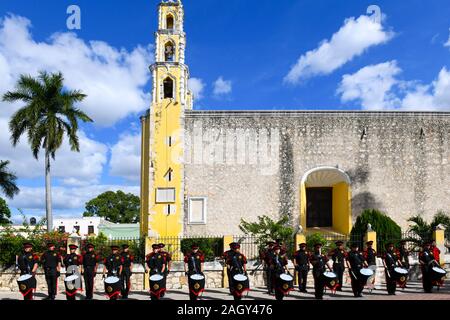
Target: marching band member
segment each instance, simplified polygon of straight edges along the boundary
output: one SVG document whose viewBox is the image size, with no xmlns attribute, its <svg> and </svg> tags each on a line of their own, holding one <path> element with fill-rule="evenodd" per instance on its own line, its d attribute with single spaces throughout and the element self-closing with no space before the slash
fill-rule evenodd
<svg viewBox="0 0 450 320">
<path fill-rule="evenodd" d="M 315 299 L 323 299 L 323 296 L 325 283 L 322 275 L 326 270 L 326 266 L 332 272 L 332 268 L 330 267 L 328 258 L 322 254 L 321 250 L 322 244 L 317 242 L 314 246 L 314 251 L 310 258 L 310 262 L 313 267 L 313 273 L 315 292 Z"/>
<path fill-rule="evenodd" d="M 278 244 L 273 247 L 273 252 L 270 258 L 269 264 L 269 268 L 271 272 L 271 281 L 273 290 L 276 290 L 276 281 L 280 274 L 285 273 L 289 270 L 287 269 L 288 261 L 288 260 L 286 256 L 281 254 L 281 248 Z"/>
<path fill-rule="evenodd" d="M 344 249 L 343 241 L 340 241 L 340 240 L 335 242 L 336 248 L 329 253 L 328 256 L 332 259 L 333 263 L 333 272 L 337 275 L 339 283 L 337 289 L 336 287 L 336 291 L 342 291 L 343 281 L 343 276 L 345 269 L 345 260 L 347 256 L 347 252 Z"/>
<path fill-rule="evenodd" d="M 159 249 L 160 249 L 158 244 L 153 244 L 152 247 L 153 251 L 149 254 L 146 257 L 146 267 L 145 265 L 146 272 L 150 272 L 150 275 L 157 274 L 161 274 L 163 275 L 165 271 L 166 263 L 164 256 L 159 253 Z"/>
<path fill-rule="evenodd" d="M 309 260 L 310 256 L 306 249 L 307 247 L 306 243 L 299 244 L 299 249 L 294 254 L 292 261 L 297 272 L 299 288 L 299 292 L 307 293 L 307 288 L 306 290 L 308 273 L 310 269 Z"/>
<path fill-rule="evenodd" d="M 43 266 L 46 280 L 48 288 L 48 295 L 45 299 L 55 300 L 57 294 L 57 290 L 58 278 L 60 276 L 61 262 L 61 257 L 59 253 L 55 251 L 55 243 L 48 243 L 47 246 L 48 250 L 41 256 L 41 262 Z"/>
<path fill-rule="evenodd" d="M 69 244 L 69 254 L 66 255 L 63 260 L 63 263 L 66 270 L 66 276 L 70 275 L 68 273 L 70 269 L 74 270 L 73 273 L 76 274 L 81 272 L 78 268 L 82 265 L 82 256 L 77 254 L 75 250 L 79 247 L 76 245 L 71 244 L 70 246 Z M 66 299 L 69 300 L 74 300 L 76 299 L 75 294 L 77 291 L 81 291 L 81 278 L 76 282 L 79 283 L 79 288 L 75 291 L 73 295 L 71 295 L 66 292 Z M 71 266 L 75 266 L 75 268 L 71 268 Z M 75 272 L 76 269 L 79 272 Z"/>
<path fill-rule="evenodd" d="M 122 267 L 123 267 L 121 275 L 121 293 L 122 299 L 127 299 L 130 289 L 130 279 L 132 275 L 132 270 L 133 266 L 134 256 L 130 254 L 129 249 L 129 245 L 127 244 L 123 244 L 122 247 L 121 257 L 122 259 Z"/>
<path fill-rule="evenodd" d="M 84 278 L 85 285 L 86 291 L 86 300 L 92 300 L 93 296 L 94 286 L 94 280 L 97 272 L 99 257 L 94 251 L 94 245 L 89 243 L 86 247 L 87 247 L 87 251 L 82 255 L 82 274 Z"/>
<path fill-rule="evenodd" d="M 405 240 L 401 240 L 399 244 L 399 249 L 398 247 L 397 254 L 398 256 L 400 261 L 404 268 L 409 269 L 410 265 L 409 260 L 410 253 L 407 247 L 407 241 Z"/>
<path fill-rule="evenodd" d="M 191 281 L 189 281 L 189 277 L 195 274 L 199 274 L 203 275 L 203 267 L 205 258 L 203 254 L 199 249 L 199 245 L 193 244 L 191 247 L 191 251 L 184 256 L 184 268 L 185 274 L 188 278 L 190 299 L 195 300 L 200 293 L 204 291 L 204 289 L 195 290 L 195 288 L 191 288 Z"/>
<path fill-rule="evenodd" d="M 440 254 L 441 252 L 439 248 L 437 247 L 436 242 L 437 241 L 433 240 L 431 242 L 430 250 L 433 254 L 434 258 L 438 265 L 440 265 Z"/>
<path fill-rule="evenodd" d="M 119 253 L 119 247 L 115 245 L 111 246 L 111 253 L 104 261 L 103 275 L 102 277 L 104 280 L 105 276 L 106 272 L 108 277 L 114 276 L 120 278 L 122 273 L 123 268 L 122 263 L 122 258 Z M 110 300 L 117 300 L 117 296 L 121 293 L 118 291 L 114 294 L 110 295 Z"/>
<path fill-rule="evenodd" d="M 276 242 L 272 241 L 268 241 L 266 244 L 266 248 L 261 252 L 260 257 L 261 260 L 263 264 L 263 270 L 265 271 L 267 284 L 267 291 L 268 295 L 273 293 L 273 288 L 271 278 L 272 280 L 272 272 L 270 268 L 270 261 L 272 257 L 273 253 L 273 248 Z"/>
<path fill-rule="evenodd" d="M 431 250 L 431 244 L 429 241 L 425 241 L 423 245 L 423 249 L 419 254 L 419 262 L 421 266 L 423 288 L 426 293 L 431 293 L 433 285 L 431 277 L 431 268 L 433 267 L 433 263 L 436 263 L 436 261 L 433 254 Z"/>
<path fill-rule="evenodd" d="M 166 261 L 166 266 L 165 270 L 166 277 L 170 272 L 172 261 L 172 257 L 170 253 L 162 249 L 166 248 L 164 243 L 159 243 L 160 252 L 164 257 Z"/>
<path fill-rule="evenodd" d="M 374 288 L 375 287 L 376 275 L 376 268 L 377 270 L 376 261 L 377 253 L 373 248 L 373 241 L 371 240 L 366 242 L 366 248 L 363 252 L 363 256 L 367 264 L 369 269 L 373 270 L 373 274 L 367 281 L 367 286 L 370 290 Z"/>
<path fill-rule="evenodd" d="M 23 250 L 22 254 L 16 256 L 16 266 L 20 271 L 20 275 L 24 275 L 29 274 L 34 277 L 36 273 L 38 267 L 39 257 L 31 251 L 33 247 L 32 244 L 27 242 L 23 244 Z M 28 292 L 22 292 L 24 300 L 33 300 L 33 294 L 36 288 L 36 279 L 33 280 L 33 285 L 29 288 Z"/>
<path fill-rule="evenodd" d="M 398 266 L 402 266 L 398 256 L 394 249 L 394 244 L 389 242 L 386 246 L 386 252 L 383 257 L 383 264 L 385 268 L 386 283 L 386 287 L 389 295 L 395 295 L 397 285 L 396 280 L 394 277 L 394 269 Z"/>
<path fill-rule="evenodd" d="M 362 297 L 362 292 L 364 288 L 364 283 L 361 278 L 360 270 L 364 267 L 367 267 L 367 264 L 365 260 L 363 255 L 359 251 L 359 247 L 357 243 L 353 243 L 351 246 L 351 249 L 347 256 L 347 261 L 346 259 L 347 266 L 349 270 L 351 281 L 352 290 L 355 297 Z"/>
<path fill-rule="evenodd" d="M 227 263 L 228 260 L 233 258 L 232 257 L 235 253 L 235 252 L 232 248 L 238 243 L 234 242 L 233 242 L 229 244 L 230 248 L 230 249 L 226 251 L 222 254 L 222 258 L 224 261 L 227 267 L 227 272 L 228 284 L 230 292 L 231 294 L 232 292 L 232 279 L 231 277 L 229 265 Z"/>
</svg>

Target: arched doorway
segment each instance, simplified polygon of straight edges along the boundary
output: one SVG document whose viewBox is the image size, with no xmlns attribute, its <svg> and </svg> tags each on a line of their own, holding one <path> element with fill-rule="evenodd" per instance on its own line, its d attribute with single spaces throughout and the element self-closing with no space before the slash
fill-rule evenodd
<svg viewBox="0 0 450 320">
<path fill-rule="evenodd" d="M 300 197 L 301 204 L 300 207 L 300 223 L 303 229 L 319 228 L 328 229 L 339 233 L 346 234 L 350 233 L 352 224 L 351 203 L 351 185 L 349 176 L 344 171 L 334 167 L 323 166 L 311 169 L 305 173 L 301 180 Z"/>
</svg>

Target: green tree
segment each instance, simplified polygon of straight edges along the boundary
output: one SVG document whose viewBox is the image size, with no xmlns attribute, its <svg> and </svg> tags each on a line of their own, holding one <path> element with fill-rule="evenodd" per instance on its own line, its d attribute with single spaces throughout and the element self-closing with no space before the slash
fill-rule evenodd
<svg viewBox="0 0 450 320">
<path fill-rule="evenodd" d="M 15 174 L 9 171 L 8 167 L 9 163 L 9 161 L 1 161 L 0 159 L 0 189 L 8 198 L 12 198 L 19 193 L 19 189 L 16 184 L 16 182 L 17 178 Z"/>
<path fill-rule="evenodd" d="M 418 239 L 414 238 L 408 240 L 415 241 L 420 243 L 423 241 L 432 239 L 433 233 L 437 226 L 441 224 L 448 230 L 450 227 L 450 216 L 442 211 L 438 211 L 434 216 L 431 222 L 429 223 L 426 222 L 420 214 L 416 215 L 409 218 L 408 221 L 412 223 L 409 227 L 408 231 L 416 235 Z"/>
<path fill-rule="evenodd" d="M 37 159 L 41 148 L 45 151 L 45 174 L 47 230 L 52 231 L 51 179 L 50 172 L 50 157 L 55 159 L 55 154 L 62 144 L 64 135 L 67 135 L 72 151 L 79 152 L 79 140 L 77 135 L 78 127 L 78 121 L 93 122 L 85 113 L 73 106 L 77 102 L 81 102 L 86 96 L 78 90 L 70 91 L 64 89 L 64 79 L 62 73 L 54 73 L 40 72 L 37 78 L 26 75 L 21 75 L 17 83 L 15 91 L 9 91 L 3 95 L 3 101 L 10 102 L 22 101 L 26 105 L 14 113 L 9 123 L 12 145 L 16 146 L 22 135 L 26 135 L 34 157 Z"/>
<path fill-rule="evenodd" d="M 261 216 L 258 216 L 258 222 L 247 222 L 242 218 L 239 226 L 240 230 L 246 234 L 250 234 L 256 237 L 258 245 L 260 251 L 265 245 L 267 241 L 281 239 L 286 245 L 289 253 L 291 251 L 293 244 L 293 239 L 294 231 L 293 227 L 288 225 L 289 219 L 287 216 L 283 216 L 278 220 L 276 221 L 265 215 Z"/>
<path fill-rule="evenodd" d="M 130 193 L 127 194 L 120 190 L 116 191 L 118 192 L 108 191 L 103 193 L 86 203 L 85 208 L 86 210 L 83 214 L 83 216 L 95 216 L 102 217 L 109 221 L 116 223 L 134 223 L 139 222 L 140 210 L 140 198 Z"/>
<path fill-rule="evenodd" d="M 6 225 L 11 223 L 11 221 L 9 220 L 11 217 L 11 213 L 9 208 L 5 200 L 0 197 L 0 225 Z"/>
</svg>

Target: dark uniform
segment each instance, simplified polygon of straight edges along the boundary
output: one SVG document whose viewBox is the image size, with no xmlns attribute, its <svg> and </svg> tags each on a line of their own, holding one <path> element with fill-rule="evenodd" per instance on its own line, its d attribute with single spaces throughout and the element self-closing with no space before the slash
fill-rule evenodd
<svg viewBox="0 0 450 320">
<path fill-rule="evenodd" d="M 201 264 L 204 263 L 205 259 L 204 255 L 201 251 L 197 251 L 197 252 L 192 251 L 188 253 L 187 253 L 184 258 L 184 263 L 186 263 L 188 267 L 187 276 L 190 276 L 194 274 L 202 274 L 201 268 Z"/>
<path fill-rule="evenodd" d="M 410 253 L 408 249 L 404 247 L 404 243 L 405 245 L 406 241 L 401 241 L 398 249 L 397 252 L 399 259 L 404 268 L 408 269 L 410 268 L 409 259 Z"/>
<path fill-rule="evenodd" d="M 351 281 L 352 290 L 355 297 L 362 297 L 362 293 L 365 284 L 361 276 L 360 271 L 364 266 L 365 260 L 363 255 L 357 249 L 357 245 L 352 245 L 352 249 L 356 249 L 355 251 L 353 250 L 350 251 L 347 256 L 347 260 L 349 264 L 349 270 Z"/>
<path fill-rule="evenodd" d="M 152 252 L 146 256 L 146 263 L 148 267 L 150 270 L 150 275 L 159 274 L 163 273 L 162 272 L 163 266 L 164 266 L 166 262 L 164 256 L 162 255 L 158 252 Z"/>
<path fill-rule="evenodd" d="M 166 244 L 160 243 L 158 245 L 160 249 L 160 253 L 164 256 L 166 263 L 165 274 L 166 276 L 169 274 L 171 265 L 172 257 L 170 253 L 162 249 L 166 246 L 164 245 Z"/>
<path fill-rule="evenodd" d="M 59 253 L 54 250 L 54 244 L 51 243 L 46 246 L 49 248 L 41 257 L 41 262 L 43 267 L 48 288 L 48 296 L 46 299 L 54 300 L 56 296 L 57 292 L 58 278 L 60 275 L 59 269 L 61 264 L 61 257 Z"/>
<path fill-rule="evenodd" d="M 270 241 L 265 244 L 267 244 L 267 248 L 266 248 L 262 251 L 260 255 L 260 259 L 262 260 L 264 266 L 264 270 L 266 274 L 267 288 L 268 294 L 274 293 L 273 292 L 273 288 L 271 278 L 272 280 L 272 271 L 269 267 L 273 254 L 273 247 L 275 243 L 276 242 Z"/>
<path fill-rule="evenodd" d="M 399 258 L 396 253 L 393 249 L 393 243 L 389 243 L 391 244 L 387 244 L 386 252 L 383 257 L 383 259 L 385 266 L 385 271 L 386 283 L 387 291 L 389 295 L 395 295 L 395 293 L 397 285 L 396 280 L 394 277 L 394 268 L 396 268 L 399 262 Z"/>
<path fill-rule="evenodd" d="M 78 254 L 74 253 L 68 253 L 68 254 L 64 256 L 63 261 L 64 266 L 67 270 L 70 266 L 76 266 L 79 268 L 82 264 L 82 256 Z M 66 296 L 67 300 L 74 300 L 76 299 L 75 295 L 69 295 L 66 291 Z M 73 245 L 69 246 L 70 250 L 76 250 L 78 247 L 76 245 Z M 66 270 L 66 275 L 66 276 L 70 276 L 68 275 Z M 81 288 L 78 289 L 81 291 Z M 80 283 L 81 285 L 81 281 L 80 279 Z"/>
<path fill-rule="evenodd" d="M 236 253 L 231 248 L 237 243 L 233 242 L 229 244 L 230 248 L 231 249 L 226 251 L 222 254 L 222 258 L 227 266 L 227 270 L 228 286 L 231 294 L 232 288 L 232 277 L 230 271 L 230 269 L 227 263 L 233 256 Z"/>
<path fill-rule="evenodd" d="M 123 260 L 121 256 L 118 252 L 118 246 L 111 246 L 111 248 L 113 252 L 108 257 L 104 259 L 104 265 L 107 271 L 107 276 L 109 277 L 114 276 L 120 278 L 121 276 L 122 266 Z M 118 293 L 110 296 L 110 300 L 116 300 L 120 292 L 116 292 Z"/>
<path fill-rule="evenodd" d="M 328 259 L 327 257 L 319 252 L 319 249 L 322 245 L 319 243 L 314 245 L 314 251 L 310 257 L 310 262 L 313 267 L 313 273 L 315 293 L 315 299 L 323 299 L 323 296 L 325 284 L 323 274 L 326 270 Z"/>
<path fill-rule="evenodd" d="M 39 261 L 39 257 L 31 251 L 27 252 L 25 249 L 33 247 L 30 243 L 24 243 L 24 250 L 20 255 L 17 256 L 17 266 L 20 271 L 20 275 L 29 274 L 34 276 L 34 269 Z M 33 300 L 33 293 L 36 287 L 28 289 L 28 292 L 22 293 L 24 297 L 24 300 Z M 34 281 L 35 284 L 35 280 Z"/>
<path fill-rule="evenodd" d="M 98 265 L 99 257 L 94 251 L 89 251 L 89 249 L 94 249 L 94 247 L 91 243 L 87 245 L 88 251 L 82 255 L 83 271 L 83 275 L 85 284 L 86 292 L 86 300 L 90 300 L 93 298 L 94 284 L 94 279 L 96 275 Z"/>
<path fill-rule="evenodd" d="M 310 268 L 309 259 L 310 259 L 310 255 L 306 250 L 306 243 L 299 244 L 300 248 L 301 249 L 295 252 L 293 258 L 298 277 L 299 291 L 302 292 L 306 293 L 307 279 Z"/>
<path fill-rule="evenodd" d="M 121 281 L 122 287 L 121 294 L 123 299 L 127 299 L 128 297 L 129 292 L 131 288 L 130 284 L 130 280 L 132 273 L 132 265 L 134 261 L 134 256 L 130 254 L 130 252 L 126 251 L 128 252 L 123 251 L 121 254 L 122 262 L 122 266 Z M 122 248 L 125 249 L 129 247 L 129 246 L 125 244 L 126 245 L 122 245 Z"/>
<path fill-rule="evenodd" d="M 431 251 L 430 247 L 430 243 L 425 243 L 423 249 L 419 254 L 419 260 L 421 267 L 423 288 L 426 293 L 431 293 L 433 285 L 431 275 L 431 270 L 433 266 L 433 263 L 435 260 L 433 253 Z"/>
<path fill-rule="evenodd" d="M 288 260 L 285 254 L 281 254 L 281 247 L 277 245 L 276 245 L 270 257 L 269 264 L 269 268 L 271 272 L 271 285 L 275 292 L 275 296 L 277 300 L 281 298 L 283 294 L 276 288 L 277 282 L 278 277 L 283 273 L 286 271 L 285 267 L 288 263 Z M 278 249 L 280 251 L 277 253 Z"/>
<path fill-rule="evenodd" d="M 333 262 L 333 272 L 337 275 L 339 284 L 338 283 L 337 291 L 342 291 L 343 281 L 343 277 L 345 269 L 345 260 L 347 256 L 347 252 L 343 249 L 338 248 L 344 243 L 342 241 L 338 241 L 335 243 L 338 247 L 331 251 L 329 255 L 331 258 Z"/>
</svg>

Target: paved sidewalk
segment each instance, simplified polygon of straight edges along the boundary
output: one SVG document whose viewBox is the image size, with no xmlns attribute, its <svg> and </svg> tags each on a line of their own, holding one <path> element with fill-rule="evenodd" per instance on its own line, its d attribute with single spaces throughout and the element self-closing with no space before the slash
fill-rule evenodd
<svg viewBox="0 0 450 320">
<path fill-rule="evenodd" d="M 374 290 L 370 293 L 365 289 L 363 298 L 354 298 L 350 287 L 344 287 L 342 292 L 338 292 L 333 295 L 328 292 L 325 293 L 324 300 L 344 300 L 349 299 L 372 300 L 450 300 L 450 282 L 446 282 L 446 285 L 438 291 L 434 288 L 433 293 L 429 294 L 424 293 L 419 282 L 411 282 L 405 290 L 398 289 L 396 296 L 388 296 L 384 287 Z M 233 300 L 233 297 L 229 295 L 227 289 L 207 289 L 204 293 L 201 299 L 206 300 Z M 253 300 L 275 300 L 274 296 L 267 295 L 264 288 L 253 288 L 244 299 Z M 297 291 L 292 291 L 290 295 L 284 299 L 288 300 L 314 300 L 314 289 L 308 286 L 308 293 L 300 293 Z M 187 290 L 169 290 L 166 294 L 163 300 L 189 300 Z M 22 300 L 23 298 L 19 292 L 0 292 L 0 300 Z M 132 292 L 129 296 L 129 300 L 150 300 L 148 292 Z M 93 298 L 99 300 L 108 300 L 102 292 L 96 292 Z M 42 292 L 38 292 L 35 296 L 35 300 L 40 300 L 46 297 L 46 293 Z M 57 300 L 65 300 L 64 292 L 60 292 L 57 297 Z M 84 299 L 84 295 L 80 295 L 77 299 Z"/>
</svg>

